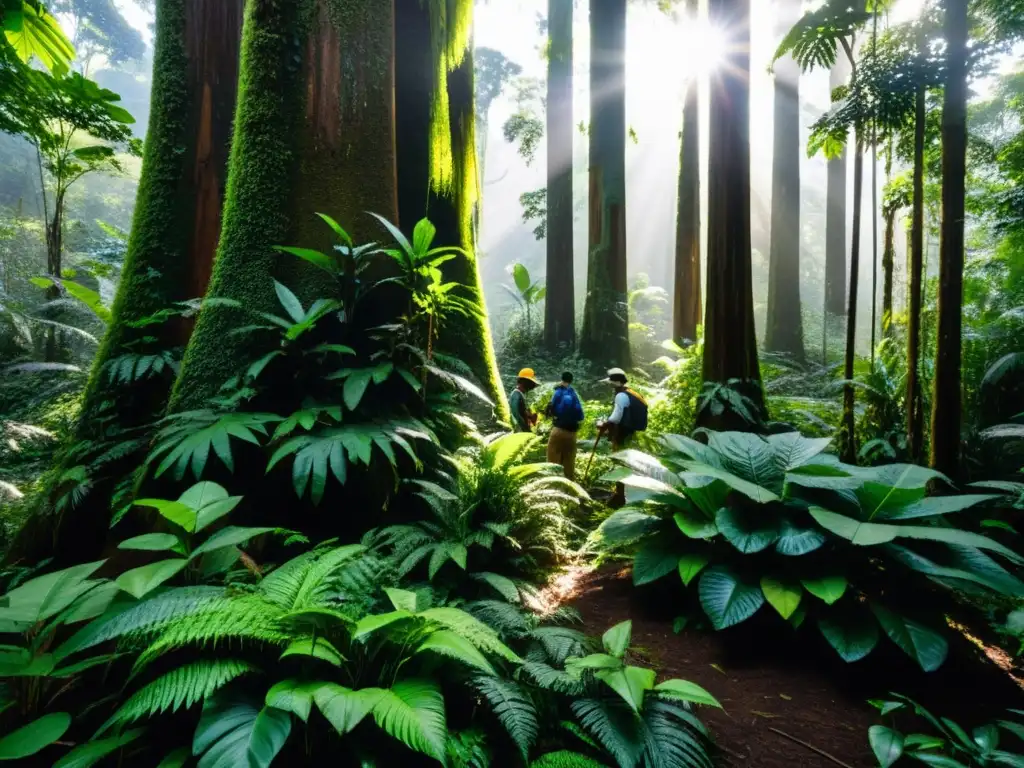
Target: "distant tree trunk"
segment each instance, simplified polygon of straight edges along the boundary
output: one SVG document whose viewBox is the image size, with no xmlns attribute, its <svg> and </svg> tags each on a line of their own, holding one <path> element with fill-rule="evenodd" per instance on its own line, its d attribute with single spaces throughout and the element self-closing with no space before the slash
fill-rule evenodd
<svg viewBox="0 0 1024 768">
<path fill-rule="evenodd" d="M 951 476 L 956 475 L 960 461 L 961 429 L 961 374 L 963 278 L 965 255 L 965 193 L 967 134 L 967 79 L 968 17 L 967 0 L 947 0 L 945 25 L 947 45 L 947 81 L 945 86 L 942 124 L 942 166 L 943 170 L 941 246 L 937 316 L 936 364 L 931 420 L 931 466 Z"/>
<path fill-rule="evenodd" d="M 207 296 L 240 300 L 250 309 L 279 312 L 272 277 L 290 286 L 304 301 L 333 295 L 336 286 L 304 263 L 273 250 L 276 244 L 293 244 L 325 250 L 334 245 L 334 234 L 314 215 L 318 210 L 333 216 L 359 240 L 380 236 L 366 210 L 397 219 L 394 140 L 393 15 L 391 4 L 367 0 L 346 3 L 344 15 L 331 0 L 299 0 L 285 4 L 274 0 L 247 0 L 238 105 L 231 151 L 230 172 L 219 246 Z M 200 407 L 247 361 L 260 354 L 248 340 L 231 341 L 231 330 L 248 321 L 240 311 L 223 305 L 203 308 L 188 346 L 170 407 L 179 410 Z"/>
<path fill-rule="evenodd" d="M 828 161 L 827 168 L 826 247 L 825 282 L 826 308 L 827 312 L 837 316 L 844 315 L 846 310 L 846 231 L 847 205 L 846 196 L 847 174 L 847 157 L 845 151 L 838 157 Z M 845 84 L 845 77 L 839 62 L 831 71 L 830 85 L 833 89 Z"/>
<path fill-rule="evenodd" d="M 855 390 L 853 384 L 856 349 L 856 328 L 859 276 L 864 164 L 864 148 L 859 131 L 855 141 L 854 174 L 853 228 L 851 250 L 844 375 L 846 383 L 844 387 L 842 427 L 840 437 L 840 451 L 843 461 L 851 464 L 856 462 L 857 454 L 855 427 Z"/>
<path fill-rule="evenodd" d="M 579 349 L 583 356 L 593 361 L 627 367 L 631 364 L 628 333 L 625 162 L 626 125 L 625 116 L 625 48 L 626 0 L 592 0 L 590 8 L 591 43 L 591 119 L 589 131 L 589 245 L 587 291 Z"/>
<path fill-rule="evenodd" d="M 548 27 L 549 39 L 547 95 L 547 222 L 546 245 L 547 268 L 544 328 L 546 346 L 553 351 L 561 346 L 572 348 L 575 343 L 575 301 L 573 253 L 573 142 L 575 129 L 573 123 L 573 39 L 573 0 L 548 0 Z"/>
<path fill-rule="evenodd" d="M 700 139 L 699 84 L 696 76 L 691 76 L 686 92 L 681 138 L 676 223 L 673 335 L 677 343 L 696 340 L 697 328 L 702 322 L 701 228 L 700 213 Z M 696 23 L 698 8 L 697 0 L 689 0 L 689 23 Z"/>
<path fill-rule="evenodd" d="M 770 260 L 765 347 L 768 351 L 785 353 L 798 360 L 803 360 L 804 350 L 800 290 L 800 256 L 801 238 L 800 215 L 800 165 L 801 161 L 799 84 L 800 68 L 792 57 L 787 56 L 775 64 L 774 137 Z M 800 17 L 801 2 L 792 2 L 777 18 L 784 35 Z"/>
<path fill-rule="evenodd" d="M 922 87 L 917 91 L 915 117 L 915 139 L 913 181 L 913 196 L 908 301 L 907 366 L 907 394 L 906 398 L 908 449 L 910 459 L 918 463 L 923 455 L 923 406 L 919 364 L 920 352 L 924 247 L 924 159 L 926 116 L 926 89 Z"/>
<path fill-rule="evenodd" d="M 471 258 L 458 258 L 444 264 L 445 279 L 460 282 L 485 311 L 484 297 L 474 250 L 473 213 L 480 192 L 476 156 L 474 93 L 472 45 L 467 32 L 472 26 L 472 0 L 459 0 L 451 5 L 447 25 L 440 25 L 430 16 L 438 10 L 417 0 L 395 0 L 395 134 L 397 165 L 398 223 L 408 235 L 421 218 L 428 217 L 437 228 L 435 246 L 448 245 L 464 248 Z M 448 353 L 460 358 L 471 370 L 495 404 L 498 419 L 508 420 L 508 408 L 494 353 L 486 311 L 482 317 L 457 318 L 442 328 L 438 343 Z M 446 40 L 433 40 L 431 34 L 446 34 Z"/>
<path fill-rule="evenodd" d="M 885 212 L 884 246 L 882 259 L 883 275 L 882 320 L 883 338 L 890 338 L 894 337 L 893 314 L 894 310 L 893 303 L 895 251 L 895 232 L 898 210 L 892 209 Z"/>
<path fill-rule="evenodd" d="M 705 320 L 705 342 L 703 360 L 704 382 L 724 383 L 739 379 L 744 394 L 751 398 L 758 409 L 764 411 L 755 333 L 751 268 L 749 100 L 750 60 L 750 0 L 711 0 L 709 7 L 712 25 L 728 33 L 727 57 L 712 83 L 710 107 L 709 163 L 714 172 L 708 176 L 708 290 Z M 701 412 L 702 426 L 717 428 L 742 428 L 746 425 L 728 413 L 720 420 L 712 419 L 709 408 Z"/>
</svg>

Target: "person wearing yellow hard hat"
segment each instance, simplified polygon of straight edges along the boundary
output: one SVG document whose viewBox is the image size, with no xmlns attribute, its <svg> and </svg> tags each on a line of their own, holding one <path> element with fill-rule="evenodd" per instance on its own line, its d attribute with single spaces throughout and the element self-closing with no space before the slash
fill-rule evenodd
<svg viewBox="0 0 1024 768">
<path fill-rule="evenodd" d="M 513 421 L 514 432 L 532 432 L 533 428 L 537 421 L 537 415 L 530 410 L 526 402 L 526 394 L 540 385 L 532 368 L 524 368 L 518 373 L 516 386 L 509 398 L 509 403 Z"/>
</svg>

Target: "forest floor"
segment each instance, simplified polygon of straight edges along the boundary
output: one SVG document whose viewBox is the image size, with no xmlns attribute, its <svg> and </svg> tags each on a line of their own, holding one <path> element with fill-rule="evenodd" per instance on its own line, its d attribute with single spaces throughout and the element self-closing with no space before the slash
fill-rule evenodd
<svg viewBox="0 0 1024 768">
<path fill-rule="evenodd" d="M 867 768 L 877 765 L 868 744 L 867 727 L 882 720 L 866 699 L 886 697 L 892 690 L 922 701 L 936 714 L 949 715 L 966 726 L 976 726 L 1002 715 L 1005 708 L 1024 703 L 1024 694 L 1019 683 L 993 664 L 971 642 L 951 642 L 951 657 L 940 671 L 925 675 L 884 646 L 860 664 L 846 665 L 816 643 L 815 633 L 805 632 L 778 639 L 778 626 L 763 632 L 754 618 L 741 627 L 721 633 L 685 629 L 673 633 L 672 613 L 655 591 L 634 588 L 628 566 L 609 565 L 594 571 L 572 570 L 555 581 L 549 595 L 580 611 L 586 633 L 598 636 L 617 623 L 631 618 L 633 653 L 638 661 L 658 669 L 659 679 L 678 678 L 690 680 L 708 689 L 721 703 L 725 711 L 702 707 L 700 712 L 721 750 L 721 765 L 745 768 L 836 768 Z"/>
</svg>

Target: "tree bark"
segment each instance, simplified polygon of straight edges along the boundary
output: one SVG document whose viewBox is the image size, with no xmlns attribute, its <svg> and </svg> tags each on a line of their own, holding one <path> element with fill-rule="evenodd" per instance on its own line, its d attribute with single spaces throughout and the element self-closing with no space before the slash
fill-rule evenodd
<svg viewBox="0 0 1024 768">
<path fill-rule="evenodd" d="M 561 347 L 572 348 L 575 344 L 575 301 L 573 253 L 573 142 L 575 129 L 573 123 L 573 0 L 548 0 L 548 27 L 549 35 L 546 130 L 547 134 L 547 226 L 546 245 L 547 273 L 544 326 L 546 346 L 553 351 Z"/>
<path fill-rule="evenodd" d="M 272 277 L 286 283 L 305 301 L 334 295 L 336 284 L 308 265 L 274 250 L 275 244 L 294 244 L 326 251 L 334 245 L 334 235 L 315 215 L 319 210 L 334 217 L 358 239 L 365 240 L 380 234 L 365 211 L 374 211 L 393 220 L 397 218 L 394 139 L 393 14 L 392 4 L 366 0 L 345 3 L 344 10 L 331 0 L 299 0 L 285 4 L 271 0 L 247 0 L 238 106 L 232 143 L 230 173 L 218 251 L 207 296 L 240 300 L 249 309 L 279 312 Z M 189 343 L 170 407 L 181 410 L 203 406 L 222 384 L 260 353 L 249 340 L 232 341 L 231 329 L 249 321 L 239 310 L 221 306 L 204 307 Z"/>
<path fill-rule="evenodd" d="M 710 0 L 711 24 L 728 33 L 727 58 L 713 80 L 710 107 L 709 163 L 715 171 L 708 178 L 708 290 L 706 310 L 703 376 L 705 383 L 726 383 L 738 379 L 743 393 L 752 399 L 757 409 L 764 411 L 755 333 L 751 269 L 749 101 L 750 55 L 750 0 Z M 711 418 L 710 409 L 701 411 L 701 425 L 715 428 L 744 427 L 742 422 L 730 424 L 730 415 L 718 422 Z"/>
<path fill-rule="evenodd" d="M 395 0 L 395 80 L 398 216 L 400 226 L 409 236 L 418 221 L 427 216 L 437 229 L 434 246 L 461 246 L 469 255 L 444 264 L 444 279 L 461 283 L 484 312 L 482 317 L 457 318 L 442 328 L 438 343 L 448 352 L 464 361 L 494 403 L 497 418 L 508 419 L 507 402 L 497 366 L 474 249 L 473 211 L 478 199 L 479 183 L 476 160 L 473 60 L 469 39 L 455 68 L 452 60 L 438 61 L 436 53 L 446 47 L 432 42 L 431 34 L 438 29 L 429 15 L 437 11 L 414 0 Z M 458 0 L 456 18 L 450 19 L 451 28 L 472 24 L 472 3 Z M 443 145 L 447 137 L 450 154 Z M 446 154 L 448 167 L 441 167 Z M 443 137 L 434 131 L 443 127 Z M 448 120 L 436 120 L 439 114 Z"/>
<path fill-rule="evenodd" d="M 962 394 L 961 389 L 962 311 L 965 252 L 965 194 L 967 134 L 968 17 L 967 0 L 947 0 L 945 25 L 947 45 L 947 82 L 945 87 L 942 123 L 942 211 L 935 376 L 931 420 L 931 466 L 950 476 L 956 475 L 960 462 Z"/>
<path fill-rule="evenodd" d="M 677 343 L 696 341 L 698 327 L 702 321 L 701 227 L 700 214 L 700 137 L 699 84 L 696 76 L 692 75 L 686 87 L 681 138 L 676 225 L 673 336 Z M 688 7 L 690 23 L 697 23 L 698 2 L 690 0 Z"/>
<path fill-rule="evenodd" d="M 626 368 L 631 364 L 628 331 L 625 164 L 626 123 L 625 118 L 625 46 L 626 0 L 592 0 L 590 10 L 591 40 L 591 121 L 589 131 L 590 170 L 589 175 L 589 246 L 587 291 L 579 349 L 584 357 L 602 364 L 609 363 Z"/>
<path fill-rule="evenodd" d="M 846 229 L 847 207 L 846 193 L 847 177 L 847 156 L 845 150 L 839 157 L 829 160 L 827 164 L 826 250 L 825 279 L 825 306 L 827 312 L 837 316 L 845 315 L 846 305 Z M 833 89 L 845 84 L 845 75 L 838 61 L 831 71 L 830 85 Z"/>
<path fill-rule="evenodd" d="M 801 238 L 800 213 L 800 165 L 801 161 L 800 132 L 799 65 L 788 55 L 775 65 L 774 139 L 769 278 L 765 347 L 767 351 L 784 353 L 798 360 L 804 360 L 804 351 L 800 289 L 800 260 Z M 779 15 L 780 34 L 785 34 L 799 18 L 801 3 L 795 2 Z"/>
<path fill-rule="evenodd" d="M 882 259 L 883 275 L 882 321 L 883 338 L 892 338 L 894 334 L 893 317 L 894 308 L 893 304 L 895 249 L 895 230 L 898 211 L 893 210 L 885 212 L 884 246 Z"/>
<path fill-rule="evenodd" d="M 924 241 L 924 157 L 926 118 L 926 91 L 922 86 L 917 93 L 915 115 L 915 137 L 913 183 L 913 198 L 908 299 L 908 311 L 906 399 L 907 429 L 909 458 L 918 463 L 923 455 L 923 406 L 919 364 L 920 356 Z"/>
<path fill-rule="evenodd" d="M 852 237 L 851 246 L 849 288 L 844 369 L 843 412 L 840 439 L 840 452 L 842 460 L 851 464 L 856 463 L 857 453 L 855 426 L 855 392 L 853 384 L 856 349 L 856 328 L 858 295 L 864 165 L 864 148 L 858 131 L 855 141 Z"/>
</svg>

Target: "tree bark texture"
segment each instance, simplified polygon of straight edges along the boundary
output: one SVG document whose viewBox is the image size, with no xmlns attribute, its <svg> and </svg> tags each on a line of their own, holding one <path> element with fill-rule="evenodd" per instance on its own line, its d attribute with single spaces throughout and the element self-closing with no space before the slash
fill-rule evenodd
<svg viewBox="0 0 1024 768">
<path fill-rule="evenodd" d="M 582 355 L 595 362 L 627 368 L 631 363 L 628 333 L 625 161 L 626 124 L 625 117 L 625 46 L 626 0 L 592 0 L 590 8 L 591 43 L 591 120 L 589 130 L 589 251 L 586 301 L 579 348 Z"/>
<path fill-rule="evenodd" d="M 884 245 L 882 258 L 883 278 L 882 317 L 882 330 L 884 338 L 892 338 L 894 334 L 893 318 L 894 306 L 893 300 L 894 284 L 895 249 L 895 230 L 898 210 L 885 211 Z"/>
<path fill-rule="evenodd" d="M 279 312 L 272 279 L 285 283 L 304 301 L 335 295 L 336 284 L 305 263 L 276 251 L 273 246 L 287 243 L 326 251 L 336 243 L 333 234 L 314 214 L 329 213 L 361 241 L 380 235 L 365 210 L 397 219 L 393 117 L 393 5 L 379 0 L 299 0 L 287 4 L 269 0 L 247 0 L 238 103 L 230 160 L 230 173 L 218 251 L 207 296 L 240 300 L 249 309 Z M 261 353 L 248 339 L 228 342 L 231 329 L 249 321 L 243 311 L 212 305 L 202 310 L 186 352 L 171 406 L 179 411 L 202 406 L 228 378 Z"/>
<path fill-rule="evenodd" d="M 549 36 L 546 127 L 547 145 L 547 180 L 546 295 L 544 326 L 545 344 L 551 351 L 565 346 L 570 349 L 575 345 L 575 302 L 573 249 L 573 143 L 575 128 L 573 122 L 573 0 L 548 0 L 548 32 Z"/>
<path fill-rule="evenodd" d="M 801 239 L 800 212 L 800 167 L 801 159 L 800 130 L 799 65 L 788 55 L 775 64 L 774 138 L 769 278 L 765 347 L 767 351 L 784 353 L 798 360 L 803 360 L 804 350 L 800 290 L 800 261 Z M 788 5 L 789 13 L 781 16 L 780 25 L 784 35 L 799 18 L 800 6 L 799 2 Z"/>
<path fill-rule="evenodd" d="M 923 458 L 923 404 L 920 374 L 922 294 L 924 250 L 924 158 L 926 119 L 926 93 L 924 88 L 920 88 L 917 93 L 915 115 L 915 137 L 913 183 L 913 197 L 908 298 L 908 311 L 906 399 L 907 432 L 909 458 L 918 463 Z"/>
<path fill-rule="evenodd" d="M 857 455 L 855 412 L 855 390 L 853 385 L 856 350 L 856 329 L 860 258 L 863 183 L 864 171 L 864 148 L 859 131 L 855 141 L 853 200 L 853 228 L 851 244 L 849 288 L 844 369 L 843 412 L 840 439 L 840 451 L 843 461 L 852 464 L 856 463 Z"/>
<path fill-rule="evenodd" d="M 700 134 L 699 89 L 697 77 L 692 77 L 686 88 L 681 139 L 676 224 L 673 335 L 676 342 L 696 341 L 697 328 L 702 322 L 701 224 L 700 217 Z M 696 22 L 697 2 L 690 0 L 690 21 Z"/>
<path fill-rule="evenodd" d="M 471 47 L 452 71 L 440 66 L 435 57 L 438 47 L 431 44 L 431 4 L 424 5 L 418 0 L 395 0 L 395 112 L 398 218 L 399 226 L 410 236 L 417 221 L 427 216 L 437 229 L 434 246 L 460 246 L 470 255 L 447 262 L 443 267 L 445 280 L 459 281 L 484 310 L 484 297 L 474 251 L 473 212 L 479 193 L 476 153 L 473 65 Z M 441 329 L 438 345 L 467 364 L 495 405 L 497 418 L 508 419 L 508 408 L 495 357 L 489 325 L 485 310 L 482 317 L 456 318 Z M 443 154 L 428 128 L 435 110 L 444 108 L 448 117 L 451 165 L 444 179 L 439 177 L 433 161 Z M 441 67 L 445 70 L 444 98 L 438 100 L 439 86 L 436 81 Z"/>
<path fill-rule="evenodd" d="M 739 379 L 744 392 L 763 411 L 763 403 L 755 333 L 751 269 L 749 101 L 750 55 L 750 0 L 711 0 L 709 8 L 713 25 L 728 32 L 728 57 L 713 79 L 710 104 L 709 166 L 715 171 L 708 178 L 708 293 L 706 306 L 703 375 L 705 382 L 724 383 Z"/>
<path fill-rule="evenodd" d="M 845 150 L 839 157 L 829 160 L 827 164 L 826 244 L 825 285 L 825 306 L 827 312 L 837 316 L 844 315 L 846 310 L 846 231 L 847 209 L 846 191 L 847 187 L 847 156 Z M 837 62 L 831 73 L 830 85 L 833 89 L 846 84 L 842 65 Z"/>
<path fill-rule="evenodd" d="M 947 45 L 948 77 L 945 89 L 942 122 L 942 207 L 935 376 L 931 420 L 931 466 L 950 476 L 956 475 L 960 461 L 962 396 L 961 375 L 963 278 L 965 257 L 965 194 L 967 133 L 968 17 L 967 0 L 947 0 L 945 25 Z"/>
</svg>

